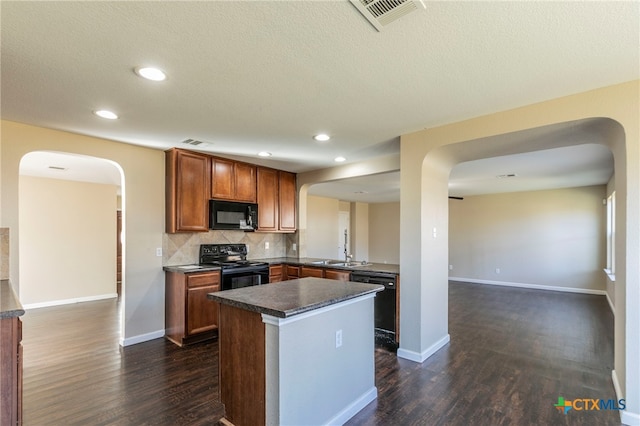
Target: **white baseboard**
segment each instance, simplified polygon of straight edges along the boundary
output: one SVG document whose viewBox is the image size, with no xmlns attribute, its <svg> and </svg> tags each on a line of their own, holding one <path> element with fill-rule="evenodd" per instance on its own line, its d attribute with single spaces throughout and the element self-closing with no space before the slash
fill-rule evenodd
<svg viewBox="0 0 640 426">
<path fill-rule="evenodd" d="M 163 329 L 153 332 L 144 334 L 122 339 L 120 339 L 120 345 L 124 347 L 129 346 L 136 344 L 141 343 L 159 338 L 165 337 L 165 330 Z"/>
<path fill-rule="evenodd" d="M 621 410 L 620 413 L 621 423 L 625 425 L 634 426 L 640 426 L 640 414 L 627 411 L 628 410 Z M 616 371 L 612 369 L 612 380 L 614 388 L 616 395 L 616 400 L 624 399 L 619 382 Z"/>
<path fill-rule="evenodd" d="M 612 370 L 611 375 L 612 373 L 612 380 L 614 388 L 616 394 L 616 398 L 617 400 L 624 399 L 624 397 L 622 393 L 618 378 L 617 379 L 617 374 L 615 370 Z"/>
<path fill-rule="evenodd" d="M 634 426 L 639 426 L 640 424 L 640 414 L 638 413 L 632 413 L 628 411 L 624 410 L 620 412 L 621 422 L 623 425 Z"/>
<path fill-rule="evenodd" d="M 28 304 L 24 304 L 23 307 L 25 310 L 56 306 L 79 303 L 85 302 L 102 300 L 116 298 L 118 297 L 117 293 L 109 293 L 107 294 L 76 298 L 59 300 L 43 302 Z"/>
<path fill-rule="evenodd" d="M 484 280 L 468 278 L 452 277 L 447 278 L 451 281 L 484 284 L 503 286 L 515 287 L 532 289 L 553 291 L 573 293 L 577 293 L 599 295 L 606 295 L 606 291 L 571 287 L 565 287 L 541 285 L 524 283 L 508 282 L 502 281 Z"/>
<path fill-rule="evenodd" d="M 448 334 L 425 350 L 420 353 L 401 348 L 397 349 L 397 356 L 401 358 L 407 359 L 416 362 L 421 363 L 431 356 L 436 352 L 447 344 L 450 340 L 450 335 Z"/>
<path fill-rule="evenodd" d="M 356 414 L 373 401 L 377 398 L 377 388 L 374 386 L 366 392 L 344 409 L 326 423 L 328 425 L 343 425 Z"/>
<path fill-rule="evenodd" d="M 606 298 L 612 312 L 615 317 L 615 307 L 608 293 L 609 292 L 605 292 Z"/>
</svg>

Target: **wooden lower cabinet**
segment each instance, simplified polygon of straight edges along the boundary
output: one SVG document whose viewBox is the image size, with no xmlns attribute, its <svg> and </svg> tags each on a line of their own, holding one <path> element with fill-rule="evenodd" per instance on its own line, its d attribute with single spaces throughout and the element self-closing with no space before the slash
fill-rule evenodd
<svg viewBox="0 0 640 426">
<path fill-rule="evenodd" d="M 324 277 L 328 279 L 330 279 L 342 281 L 350 281 L 351 274 L 349 271 L 341 270 L 336 270 L 326 269 L 324 272 L 325 276 Z"/>
<path fill-rule="evenodd" d="M 23 369 L 22 360 L 23 355 L 22 350 L 22 322 L 19 317 L 0 318 L 0 425 L 17 425 L 22 424 L 22 373 Z"/>
<path fill-rule="evenodd" d="M 286 278 L 284 279 L 288 280 L 300 278 L 300 267 L 298 266 L 286 265 Z"/>
<path fill-rule="evenodd" d="M 300 269 L 300 278 L 309 277 L 325 278 L 324 277 L 324 269 L 322 268 L 313 267 L 305 266 L 301 266 Z"/>
<path fill-rule="evenodd" d="M 207 298 L 208 293 L 219 291 L 221 284 L 220 271 L 214 271 L 198 273 L 184 273 L 165 271 L 165 337 L 180 346 L 217 337 L 219 304 Z"/>
<path fill-rule="evenodd" d="M 272 283 L 278 282 L 282 281 L 286 279 L 283 274 L 284 274 L 285 268 L 284 266 L 280 264 L 281 265 L 271 265 L 269 268 L 269 282 Z"/>
</svg>

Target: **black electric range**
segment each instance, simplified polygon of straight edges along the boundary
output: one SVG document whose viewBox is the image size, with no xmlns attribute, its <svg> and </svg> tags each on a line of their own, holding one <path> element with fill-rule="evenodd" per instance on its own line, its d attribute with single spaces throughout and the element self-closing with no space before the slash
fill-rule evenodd
<svg viewBox="0 0 640 426">
<path fill-rule="evenodd" d="M 222 290 L 226 290 L 256 285 L 267 284 L 269 281 L 269 264 L 265 262 L 255 262 L 246 259 L 248 251 L 246 244 L 203 244 L 200 246 L 199 261 L 200 266 L 217 266 L 221 268 L 222 280 Z"/>
</svg>

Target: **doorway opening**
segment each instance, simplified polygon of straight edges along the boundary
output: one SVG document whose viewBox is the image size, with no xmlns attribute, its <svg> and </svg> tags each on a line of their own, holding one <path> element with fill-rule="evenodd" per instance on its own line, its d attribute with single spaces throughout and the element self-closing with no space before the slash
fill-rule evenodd
<svg viewBox="0 0 640 426">
<path fill-rule="evenodd" d="M 62 152 L 35 151 L 25 155 L 20 162 L 19 191 L 19 268 L 21 280 L 21 299 L 26 309 L 115 298 L 119 296 L 117 259 L 122 257 L 123 250 L 118 251 L 118 243 L 123 240 L 124 232 L 118 232 L 118 210 L 122 215 L 124 178 L 121 167 L 110 160 Z"/>
</svg>

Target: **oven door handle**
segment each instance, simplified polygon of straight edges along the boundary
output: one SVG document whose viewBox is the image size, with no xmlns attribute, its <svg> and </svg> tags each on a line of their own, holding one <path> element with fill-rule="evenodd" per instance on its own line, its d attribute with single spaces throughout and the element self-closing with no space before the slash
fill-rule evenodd
<svg viewBox="0 0 640 426">
<path fill-rule="evenodd" d="M 222 268 L 222 275 L 233 275 L 251 273 L 255 273 L 256 275 L 261 274 L 269 274 L 269 268 L 268 266 L 256 268 L 255 266 L 248 266 L 246 267 L 237 267 L 226 269 Z"/>
</svg>

